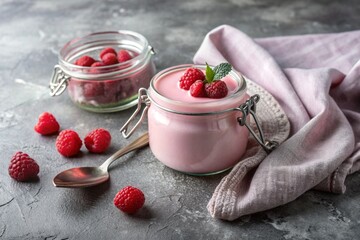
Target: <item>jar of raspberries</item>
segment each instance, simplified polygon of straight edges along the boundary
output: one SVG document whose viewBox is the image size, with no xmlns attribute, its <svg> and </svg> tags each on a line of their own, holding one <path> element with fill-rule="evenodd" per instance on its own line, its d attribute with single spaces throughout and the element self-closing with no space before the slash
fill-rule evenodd
<svg viewBox="0 0 360 240">
<path fill-rule="evenodd" d="M 145 37 L 138 33 L 124 30 L 119 31 L 99 32 L 90 34 L 86 36 L 74 39 L 70 41 L 60 50 L 58 64 L 54 66 L 54 71 L 50 81 L 50 93 L 53 97 L 59 95 L 67 89 L 71 100 L 78 106 L 83 109 L 94 112 L 111 112 L 120 111 L 131 107 L 137 104 L 137 100 L 138 89 L 148 87 L 151 79 L 155 73 L 156 69 L 153 60 L 154 51 Z"/>
</svg>

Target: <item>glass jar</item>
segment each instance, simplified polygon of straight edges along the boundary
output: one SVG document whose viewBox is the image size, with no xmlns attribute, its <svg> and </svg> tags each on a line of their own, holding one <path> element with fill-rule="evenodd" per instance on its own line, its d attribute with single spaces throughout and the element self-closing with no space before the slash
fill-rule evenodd
<svg viewBox="0 0 360 240">
<path fill-rule="evenodd" d="M 194 102 L 185 102 L 171 99 L 158 91 L 157 86 L 159 81 L 165 77 L 178 72 L 183 72 L 190 67 L 194 67 L 205 70 L 205 66 L 201 65 L 180 65 L 163 70 L 154 76 L 151 81 L 149 89 L 140 89 L 138 107 L 135 112 L 120 130 L 126 138 L 130 136 L 143 119 L 147 113 L 148 121 L 149 142 L 151 150 L 157 159 L 170 168 L 193 175 L 209 175 L 222 172 L 234 166 L 241 158 L 245 151 L 247 144 L 249 132 L 247 127 L 242 127 L 249 118 L 248 115 L 249 111 L 258 99 L 258 96 L 249 98 L 246 92 L 246 82 L 240 74 L 233 70 L 229 74 L 235 85 L 235 89 L 227 97 L 220 99 L 214 99 L 204 98 L 199 100 L 194 98 Z M 141 110 L 141 103 L 145 103 L 146 107 L 144 108 L 140 119 L 130 131 L 127 130 L 131 122 Z"/>
<path fill-rule="evenodd" d="M 137 93 L 140 88 L 147 88 L 156 70 L 153 61 L 152 56 L 154 52 L 145 37 L 138 33 L 130 31 L 120 30 L 121 31 L 101 32 L 95 33 L 79 38 L 74 39 L 69 42 L 60 50 L 59 57 L 59 63 L 55 66 L 53 75 L 50 82 L 51 96 L 60 95 L 67 87 L 69 96 L 74 103 L 81 108 L 89 111 L 98 112 L 113 112 L 123 110 L 136 105 L 137 101 Z M 111 65 L 95 67 L 87 67 L 75 65 L 74 62 L 79 58 L 86 55 L 98 60 L 99 53 L 104 49 L 109 47 L 118 50 L 123 49 L 128 51 L 132 57 L 130 60 L 124 62 Z"/>
</svg>

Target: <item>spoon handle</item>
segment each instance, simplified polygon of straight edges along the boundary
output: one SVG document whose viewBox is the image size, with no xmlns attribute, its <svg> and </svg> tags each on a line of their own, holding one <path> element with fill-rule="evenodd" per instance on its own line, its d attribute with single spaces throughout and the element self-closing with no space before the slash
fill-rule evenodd
<svg viewBox="0 0 360 240">
<path fill-rule="evenodd" d="M 149 136 L 147 131 L 146 133 L 141 136 L 125 147 L 121 149 L 116 152 L 103 163 L 100 167 L 102 169 L 106 171 L 107 171 L 108 167 L 116 160 L 122 156 L 132 151 L 145 146 L 148 145 L 149 141 Z"/>
</svg>

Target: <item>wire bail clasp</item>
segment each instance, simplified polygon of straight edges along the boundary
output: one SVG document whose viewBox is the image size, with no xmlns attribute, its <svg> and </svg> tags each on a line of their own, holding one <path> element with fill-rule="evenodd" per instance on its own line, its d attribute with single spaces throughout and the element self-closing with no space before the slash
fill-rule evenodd
<svg viewBox="0 0 360 240">
<path fill-rule="evenodd" d="M 67 75 L 65 73 L 59 65 L 55 65 L 54 68 L 52 76 L 50 80 L 50 86 L 49 84 L 50 90 L 50 95 L 53 96 L 57 96 L 63 93 L 65 90 L 68 84 L 68 82 L 70 79 L 71 78 Z"/>
<path fill-rule="evenodd" d="M 259 100 L 260 100 L 260 95 L 256 94 L 252 96 L 245 102 L 236 109 L 242 112 L 242 116 L 237 119 L 240 125 L 243 126 L 245 125 L 249 131 L 253 136 L 257 142 L 261 145 L 266 152 L 269 153 L 275 149 L 279 144 L 275 141 L 266 140 L 264 137 L 263 131 L 260 125 L 256 115 L 256 105 Z M 259 132 L 258 136 L 255 131 L 252 129 L 247 121 L 247 117 L 250 113 L 255 122 L 257 128 Z"/>
<path fill-rule="evenodd" d="M 133 134 L 133 133 L 139 126 L 145 117 L 148 110 L 150 106 L 151 102 L 147 94 L 147 89 L 141 87 L 138 91 L 138 102 L 137 107 L 133 114 L 130 117 L 120 129 L 121 134 L 122 132 L 123 137 L 127 139 L 129 137 Z M 140 118 L 131 129 L 128 133 L 128 128 L 131 122 L 133 121 L 140 111 L 144 102 L 145 106 L 145 107 L 142 112 Z"/>
</svg>

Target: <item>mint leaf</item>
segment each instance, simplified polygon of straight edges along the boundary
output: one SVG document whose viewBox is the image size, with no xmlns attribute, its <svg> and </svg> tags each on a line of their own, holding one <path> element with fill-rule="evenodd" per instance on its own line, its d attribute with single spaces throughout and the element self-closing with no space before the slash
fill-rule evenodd
<svg viewBox="0 0 360 240">
<path fill-rule="evenodd" d="M 231 70 L 232 68 L 231 64 L 227 63 L 222 63 L 218 65 L 213 69 L 213 71 L 215 74 L 213 77 L 214 80 L 219 80 L 226 76 Z"/>
<path fill-rule="evenodd" d="M 206 62 L 206 73 L 205 71 L 206 75 L 206 79 L 208 83 L 212 82 L 212 81 L 214 78 L 215 72 L 211 68 Z"/>
</svg>

